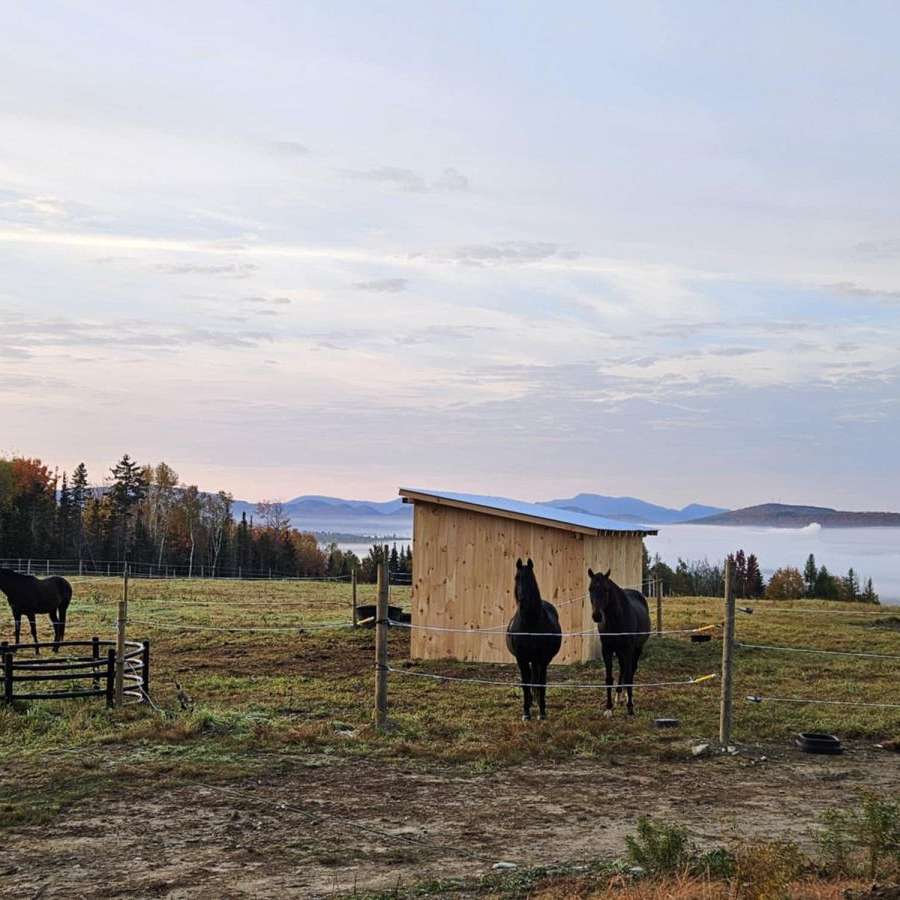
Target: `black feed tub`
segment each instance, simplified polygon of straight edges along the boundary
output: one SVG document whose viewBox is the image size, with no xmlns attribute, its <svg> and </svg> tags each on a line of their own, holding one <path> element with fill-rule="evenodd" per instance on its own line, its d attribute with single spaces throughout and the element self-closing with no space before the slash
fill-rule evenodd
<svg viewBox="0 0 900 900">
<path fill-rule="evenodd" d="M 830 734 L 810 732 L 812 733 L 799 733 L 796 737 L 795 741 L 798 747 L 805 752 L 815 754 L 835 755 L 843 753 L 843 748 L 840 740 L 836 737 Z"/>
<path fill-rule="evenodd" d="M 365 622 L 365 627 L 375 627 L 376 609 L 375 605 L 362 605 L 356 607 L 357 617 L 357 621 L 361 623 Z M 411 614 L 397 606 L 389 605 L 388 610 L 388 618 L 399 623 L 409 624 L 411 621 Z"/>
</svg>

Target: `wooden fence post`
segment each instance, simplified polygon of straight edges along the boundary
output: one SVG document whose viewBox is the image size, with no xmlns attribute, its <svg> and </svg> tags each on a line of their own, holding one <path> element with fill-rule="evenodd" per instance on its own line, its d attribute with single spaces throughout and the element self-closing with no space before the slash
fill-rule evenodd
<svg viewBox="0 0 900 900">
<path fill-rule="evenodd" d="M 124 681 L 125 649 L 128 601 L 128 569 L 126 564 L 124 569 L 123 582 L 123 595 L 118 605 L 116 658 L 115 675 L 115 702 L 117 707 L 122 707 L 124 700 Z"/>
<path fill-rule="evenodd" d="M 375 653 L 375 713 L 376 727 L 382 731 L 387 725 L 388 699 L 388 608 L 387 575 L 384 562 L 379 562 L 377 570 L 377 587 Z"/>
<path fill-rule="evenodd" d="M 722 746 L 729 746 L 731 739 L 733 695 L 733 661 L 735 618 L 735 603 L 732 564 L 730 560 L 726 559 L 725 566 L 725 616 L 722 655 L 722 676 L 719 741 Z"/>
<path fill-rule="evenodd" d="M 93 670 L 94 674 L 93 681 L 93 686 L 95 690 L 99 690 L 99 668 L 100 652 L 99 637 L 93 636 L 91 641 L 92 647 L 92 658 L 96 661 L 97 665 Z"/>
<path fill-rule="evenodd" d="M 114 648 L 109 648 L 107 655 L 106 676 L 106 704 L 108 708 L 113 708 L 115 704 L 115 685 L 116 663 L 116 652 Z"/>
<path fill-rule="evenodd" d="M 13 701 L 13 654 L 6 651 L 3 655 L 3 669 L 4 691 L 4 702 L 11 704 Z"/>
<path fill-rule="evenodd" d="M 662 579 L 657 579 L 655 587 L 656 599 L 656 626 L 657 636 L 661 635 L 663 631 L 663 613 L 662 590 Z"/>
<path fill-rule="evenodd" d="M 351 573 L 351 586 L 352 608 L 352 619 L 353 627 L 356 628 L 358 624 L 357 599 L 357 568 L 354 566 Z"/>
<path fill-rule="evenodd" d="M 142 678 L 142 683 L 141 688 L 144 695 L 144 702 L 149 701 L 150 673 L 150 641 L 145 639 L 142 643 L 142 668 L 141 672 Z"/>
</svg>

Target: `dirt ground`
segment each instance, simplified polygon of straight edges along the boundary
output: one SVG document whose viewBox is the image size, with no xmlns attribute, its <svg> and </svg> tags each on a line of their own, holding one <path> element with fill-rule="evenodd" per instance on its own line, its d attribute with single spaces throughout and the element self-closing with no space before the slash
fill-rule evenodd
<svg viewBox="0 0 900 900">
<path fill-rule="evenodd" d="M 891 796 L 900 792 L 900 755 L 864 748 L 852 749 L 842 757 L 812 757 L 782 749 L 678 762 L 587 760 L 543 767 L 513 768 L 477 775 L 422 766 L 320 757 L 299 758 L 291 773 L 221 786 L 198 784 L 164 791 L 151 798 L 108 797 L 74 805 L 49 825 L 22 828 L 0 834 L 0 895 L 28 898 L 74 897 L 267 898 L 332 896 L 357 889 L 392 888 L 428 879 L 487 873 L 498 860 L 525 866 L 619 856 L 637 816 L 647 814 L 688 825 L 701 843 L 736 830 L 739 835 L 790 837 L 806 845 L 822 810 L 845 803 L 867 788 Z"/>
</svg>

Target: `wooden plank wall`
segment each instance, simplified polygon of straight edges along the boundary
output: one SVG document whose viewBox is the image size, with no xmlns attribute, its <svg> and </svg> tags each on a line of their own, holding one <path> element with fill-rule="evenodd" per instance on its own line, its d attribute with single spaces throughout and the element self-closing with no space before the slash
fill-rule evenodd
<svg viewBox="0 0 900 900">
<path fill-rule="evenodd" d="M 587 594 L 587 567 L 604 571 L 611 566 L 613 579 L 623 586 L 640 588 L 642 544 L 640 536 L 594 537 L 419 501 L 415 506 L 412 606 L 412 624 L 471 629 L 496 629 L 497 634 L 469 636 L 461 633 L 411 630 L 411 656 L 422 659 L 452 659 L 487 662 L 511 662 L 505 643 L 505 629 L 515 610 L 514 588 L 515 560 L 533 558 L 542 597 L 557 606 L 563 631 L 594 631 Z M 596 658 L 599 654 L 599 637 L 567 637 L 555 663 L 571 663 Z"/>
</svg>

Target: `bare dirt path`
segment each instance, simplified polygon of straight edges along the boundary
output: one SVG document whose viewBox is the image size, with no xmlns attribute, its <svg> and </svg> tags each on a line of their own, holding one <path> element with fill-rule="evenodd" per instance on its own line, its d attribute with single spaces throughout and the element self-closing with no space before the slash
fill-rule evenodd
<svg viewBox="0 0 900 900">
<path fill-rule="evenodd" d="M 762 761 L 759 754 L 678 762 L 588 760 L 473 775 L 414 764 L 323 758 L 299 762 L 292 774 L 235 783 L 225 787 L 198 784 L 166 790 L 151 798 L 105 797 L 73 806 L 51 824 L 0 832 L 0 895 L 27 898 L 86 897 L 245 898 L 321 897 L 358 889 L 407 885 L 426 878 L 481 874 L 501 860 L 530 865 L 621 855 L 625 836 L 641 813 L 687 824 L 700 839 L 714 840 L 734 827 L 743 835 L 791 837 L 804 844 L 823 809 L 845 803 L 867 788 L 882 794 L 900 795 L 900 755 L 861 749 L 831 759 L 784 752 Z"/>
</svg>

